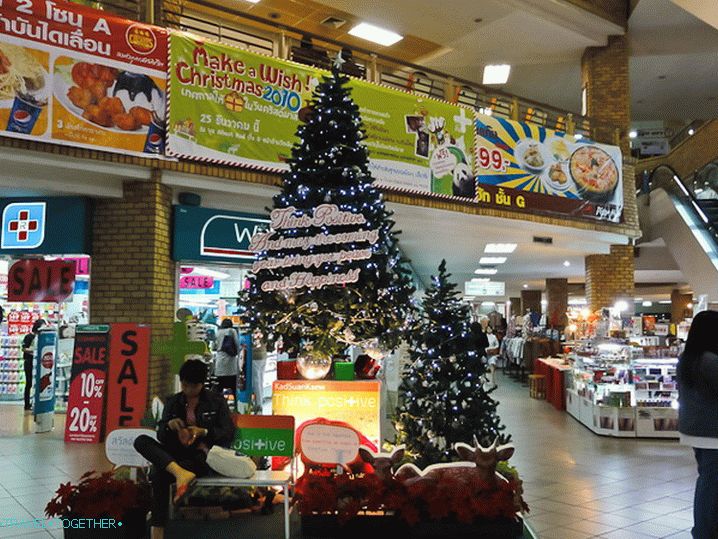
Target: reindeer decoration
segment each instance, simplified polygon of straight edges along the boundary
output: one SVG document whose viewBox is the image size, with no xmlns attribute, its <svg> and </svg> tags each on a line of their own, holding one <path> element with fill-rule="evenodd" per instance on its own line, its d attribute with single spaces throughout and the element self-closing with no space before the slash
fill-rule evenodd
<svg viewBox="0 0 718 539">
<path fill-rule="evenodd" d="M 366 463 L 371 465 L 376 476 L 383 481 L 388 481 L 394 477 L 392 469 L 403 460 L 405 453 L 404 445 L 396 447 L 391 453 L 379 453 L 375 454 L 366 447 L 360 447 L 359 454 L 362 460 Z"/>
</svg>

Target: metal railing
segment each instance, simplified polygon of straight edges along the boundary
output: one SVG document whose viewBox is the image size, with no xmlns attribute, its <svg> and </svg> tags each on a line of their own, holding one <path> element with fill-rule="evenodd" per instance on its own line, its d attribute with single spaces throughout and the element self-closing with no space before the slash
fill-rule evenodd
<svg viewBox="0 0 718 539">
<path fill-rule="evenodd" d="M 529 123 L 606 143 L 619 145 L 628 133 L 613 125 L 539 102 L 419 65 L 406 62 L 353 45 L 351 49 L 356 67 L 355 74 L 373 82 L 422 95 L 464 105 L 488 115 Z M 282 26 L 271 20 L 205 0 L 72 0 L 125 17 L 189 32 L 248 50 L 287 59 L 306 61 L 293 53 L 301 49 L 302 41 L 309 38 L 313 41 L 313 51 L 328 59 L 338 51 L 347 48 L 346 44 L 320 35 Z M 320 61 L 312 63 L 322 66 Z"/>
</svg>

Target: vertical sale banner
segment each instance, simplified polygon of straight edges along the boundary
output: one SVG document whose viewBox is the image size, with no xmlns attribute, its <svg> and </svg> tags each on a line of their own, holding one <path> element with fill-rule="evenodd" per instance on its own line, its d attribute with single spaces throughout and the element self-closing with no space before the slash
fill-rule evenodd
<svg viewBox="0 0 718 539">
<path fill-rule="evenodd" d="M 150 354 L 150 326 L 127 323 L 111 325 L 111 335 L 109 369 L 109 373 L 107 385 L 107 398 L 106 431 L 110 432 L 121 427 L 138 427 L 143 417 L 147 395 L 149 358 Z"/>
<path fill-rule="evenodd" d="M 0 4 L 0 135 L 127 153 L 160 155 L 164 153 L 164 122 L 167 55 L 167 31 L 158 27 L 142 24 L 72 3 L 35 0 L 3 0 Z"/>
<path fill-rule="evenodd" d="M 68 403 L 65 434 L 65 442 L 98 443 L 101 437 L 105 390 L 109 359 L 109 325 L 82 325 L 77 327 L 71 372 L 70 393 Z"/>
</svg>

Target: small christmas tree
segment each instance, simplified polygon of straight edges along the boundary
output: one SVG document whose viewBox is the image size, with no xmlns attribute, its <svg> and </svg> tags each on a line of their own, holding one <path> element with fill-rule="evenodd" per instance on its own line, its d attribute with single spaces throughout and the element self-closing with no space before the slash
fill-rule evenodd
<svg viewBox="0 0 718 539">
<path fill-rule="evenodd" d="M 472 444 L 474 435 L 482 445 L 488 446 L 498 438 L 501 444 L 510 440 L 500 432 L 505 429 L 496 413 L 497 403 L 483 388 L 485 369 L 481 359 L 482 350 L 477 349 L 477 337 L 471 330 L 469 307 L 459 301 L 456 285 L 449 281 L 450 274 L 446 273 L 446 262 L 441 261 L 438 276 L 432 276 L 432 283 L 423 300 L 423 315 L 411 332 L 412 363 L 404 374 L 400 389 L 400 403 L 395 418 L 395 424 L 398 434 L 397 443 L 406 445 L 409 454 L 421 468 L 430 464 L 459 460 L 452 445 L 459 442 Z"/>
<path fill-rule="evenodd" d="M 290 353 L 305 349 L 315 356 L 328 358 L 343 354 L 348 345 L 358 345 L 371 352 L 398 346 L 411 305 L 413 290 L 409 273 L 403 265 L 391 217 L 369 171 L 367 153 L 358 106 L 351 99 L 347 76 L 340 74 L 342 58 L 338 55 L 331 76 L 325 77 L 316 89 L 310 108 L 300 112 L 300 117 L 309 120 L 298 128 L 299 143 L 294 146 L 289 164 L 290 170 L 284 174 L 281 193 L 274 197 L 273 228 L 268 234 L 261 235 L 252 243 L 258 252 L 249 287 L 242 300 L 251 324 L 261 330 L 270 345 L 281 336 Z M 321 220 L 320 214 L 331 218 Z"/>
</svg>

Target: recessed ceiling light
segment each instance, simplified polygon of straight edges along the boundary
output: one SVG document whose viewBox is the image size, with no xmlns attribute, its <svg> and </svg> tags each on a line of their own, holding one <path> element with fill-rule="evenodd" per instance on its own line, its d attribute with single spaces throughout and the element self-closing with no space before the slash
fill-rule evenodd
<svg viewBox="0 0 718 539">
<path fill-rule="evenodd" d="M 523 288 L 526 289 L 528 288 L 528 284 L 523 284 Z"/>
<path fill-rule="evenodd" d="M 348 33 L 353 36 L 358 37 L 385 46 L 390 46 L 403 39 L 403 36 L 391 31 L 368 23 L 362 22 L 352 28 Z"/>
<path fill-rule="evenodd" d="M 494 275 L 499 271 L 495 268 L 479 268 L 474 271 L 475 274 L 480 275 Z"/>
<path fill-rule="evenodd" d="M 574 136 L 575 140 L 579 140 L 583 138 L 583 135 L 580 133 L 576 133 Z"/>
<path fill-rule="evenodd" d="M 483 78 L 483 85 L 500 84 L 505 84 L 508 80 L 511 68 L 511 66 L 507 64 L 501 64 L 497 65 L 487 65 L 484 67 Z"/>
<path fill-rule="evenodd" d="M 481 304 L 481 306 L 491 306 L 495 305 L 495 302 L 491 301 L 482 301 Z"/>
<path fill-rule="evenodd" d="M 672 303 L 671 300 L 663 300 L 659 301 L 659 304 L 670 304 Z"/>
<path fill-rule="evenodd" d="M 490 282 L 490 278 L 486 277 L 488 278 L 472 278 L 471 281 L 474 282 Z"/>
<path fill-rule="evenodd" d="M 479 261 L 479 264 L 483 265 L 498 264 L 502 264 L 506 262 L 507 258 L 508 257 L 481 257 Z"/>
<path fill-rule="evenodd" d="M 485 246 L 484 253 L 496 254 L 503 253 L 508 254 L 513 253 L 517 246 L 517 243 L 490 243 Z"/>
<path fill-rule="evenodd" d="M 569 267 L 571 265 L 570 261 L 566 260 L 563 263 L 563 264 L 565 267 Z"/>
<path fill-rule="evenodd" d="M 642 304 L 643 307 L 650 307 L 654 304 L 650 301 L 643 301 Z"/>
<path fill-rule="evenodd" d="M 690 136 L 694 135 L 695 131 L 693 128 L 689 128 L 688 133 L 689 137 Z"/>
<path fill-rule="evenodd" d="M 643 298 L 641 297 L 637 297 L 633 300 L 636 302 L 640 302 L 643 301 Z"/>
<path fill-rule="evenodd" d="M 636 139 L 638 134 L 636 130 L 631 130 L 629 133 L 629 138 L 631 139 Z"/>
<path fill-rule="evenodd" d="M 244 0 L 247 2 L 251 3 L 256 4 L 260 2 L 260 0 Z"/>
</svg>

